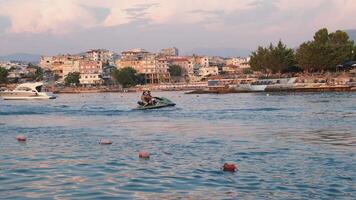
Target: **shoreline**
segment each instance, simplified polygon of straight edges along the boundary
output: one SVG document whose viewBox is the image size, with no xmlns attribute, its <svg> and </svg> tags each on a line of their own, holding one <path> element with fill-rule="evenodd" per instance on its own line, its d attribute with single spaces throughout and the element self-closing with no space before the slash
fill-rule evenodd
<svg viewBox="0 0 356 200">
<path fill-rule="evenodd" d="M 195 90 L 190 92 L 184 93 L 187 94 L 220 94 L 241 93 L 276 93 L 280 92 L 289 93 L 294 93 L 299 92 L 297 93 L 310 92 L 316 92 L 320 93 L 327 92 L 356 92 L 356 86 L 351 86 L 342 85 L 338 86 L 329 86 L 309 87 L 300 87 L 280 88 L 266 88 L 266 90 L 262 91 L 255 91 L 239 90 L 228 88 L 209 88 L 201 90 Z"/>
<path fill-rule="evenodd" d="M 320 93 L 327 92 L 356 92 L 356 86 L 339 85 L 337 86 L 320 86 L 314 87 L 316 86 L 281 88 L 268 88 L 264 91 L 247 91 L 239 90 L 228 88 L 212 88 L 206 87 L 208 88 L 192 89 L 189 88 L 185 89 L 150 89 L 151 91 L 158 92 L 185 92 L 185 94 L 219 94 L 242 93 L 278 93 L 276 92 L 292 93 L 299 92 L 297 93 L 308 92 L 316 92 Z M 97 93 L 135 93 L 143 90 L 140 88 L 118 89 L 101 89 L 95 88 L 91 89 L 85 88 L 66 88 L 62 90 L 48 91 L 57 94 L 74 94 Z"/>
</svg>

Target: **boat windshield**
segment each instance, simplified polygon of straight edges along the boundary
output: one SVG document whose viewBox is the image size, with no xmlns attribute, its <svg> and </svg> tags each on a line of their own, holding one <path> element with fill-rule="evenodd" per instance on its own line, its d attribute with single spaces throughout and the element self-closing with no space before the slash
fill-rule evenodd
<svg viewBox="0 0 356 200">
<path fill-rule="evenodd" d="M 35 88 L 37 91 L 37 92 L 41 92 L 42 88 L 42 85 L 38 86 Z"/>
</svg>

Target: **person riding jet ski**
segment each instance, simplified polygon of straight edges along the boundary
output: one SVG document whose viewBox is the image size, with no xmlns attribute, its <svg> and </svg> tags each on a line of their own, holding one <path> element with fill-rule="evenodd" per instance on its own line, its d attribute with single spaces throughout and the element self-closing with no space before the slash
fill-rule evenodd
<svg viewBox="0 0 356 200">
<path fill-rule="evenodd" d="M 154 99 L 151 95 L 151 92 L 148 90 L 144 91 L 143 92 L 141 98 L 141 99 L 144 104 L 143 106 L 153 105 L 155 104 L 155 100 Z"/>
<path fill-rule="evenodd" d="M 140 110 L 155 109 L 162 108 L 166 107 L 175 106 L 176 104 L 170 100 L 164 97 L 152 97 L 150 91 L 146 90 L 142 93 L 141 97 L 141 101 L 138 101 L 138 106 L 136 109 L 136 110 Z"/>
</svg>

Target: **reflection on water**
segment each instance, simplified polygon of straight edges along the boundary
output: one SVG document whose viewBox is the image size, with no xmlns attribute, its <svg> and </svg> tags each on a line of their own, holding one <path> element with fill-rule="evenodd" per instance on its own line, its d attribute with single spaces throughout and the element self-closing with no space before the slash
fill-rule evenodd
<svg viewBox="0 0 356 200">
<path fill-rule="evenodd" d="M 274 134 L 277 135 L 282 139 L 287 139 L 294 140 L 298 139 L 305 142 L 309 143 L 313 143 L 323 145 L 349 146 L 352 147 L 356 148 L 356 136 L 354 133 L 348 132 L 351 130 L 346 129 L 330 130 L 323 129 L 319 130 L 302 131 L 298 131 L 282 132 Z"/>
<path fill-rule="evenodd" d="M 355 199 L 356 110 L 354 93 L 295 94 L 291 95 L 281 94 L 267 96 L 261 94 L 201 95 L 197 96 L 166 92 L 156 96 L 165 96 L 177 102 L 177 107 L 147 111 L 134 111 L 139 94 L 105 94 L 61 95 L 55 101 L 0 101 L 0 199 L 54 198 L 59 199 L 98 199 L 105 198 L 128 199 L 335 199 Z M 238 173 L 226 173 L 221 171 L 222 163 L 231 162 L 238 164 Z M 144 149 L 151 153 L 150 160 L 140 160 L 137 152 Z M 16 134 L 26 134 L 27 143 L 18 143 L 15 139 Z M 104 146 L 97 144 L 103 137 L 114 141 L 112 145 Z"/>
<path fill-rule="evenodd" d="M 349 130 L 339 130 L 335 131 L 325 130 L 318 130 L 314 131 L 311 131 L 307 133 L 309 137 L 305 137 L 304 140 L 318 142 L 322 144 L 341 145 L 348 146 L 352 146 L 356 145 L 356 135 L 355 135 L 351 133 L 347 131 Z"/>
</svg>

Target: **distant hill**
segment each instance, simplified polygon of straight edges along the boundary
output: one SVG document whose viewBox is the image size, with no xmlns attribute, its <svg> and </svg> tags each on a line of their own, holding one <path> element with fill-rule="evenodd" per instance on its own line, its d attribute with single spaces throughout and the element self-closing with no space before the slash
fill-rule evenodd
<svg viewBox="0 0 356 200">
<path fill-rule="evenodd" d="M 356 43 L 356 29 L 352 30 L 346 30 L 346 31 L 351 39 L 355 41 Z"/>
<path fill-rule="evenodd" d="M 250 55 L 251 51 L 251 50 L 240 48 L 198 48 L 188 52 L 183 53 L 186 55 L 198 54 L 196 55 L 218 56 L 227 57 L 245 57 Z"/>
<path fill-rule="evenodd" d="M 40 55 L 31 54 L 23 53 L 16 53 L 14 54 L 7 55 L 3 56 L 0 56 L 0 60 L 3 61 L 14 61 L 25 62 L 38 63 L 40 58 Z"/>
</svg>

